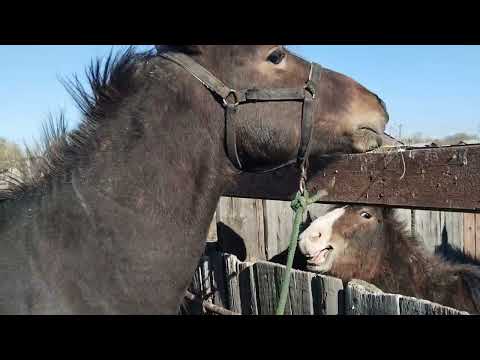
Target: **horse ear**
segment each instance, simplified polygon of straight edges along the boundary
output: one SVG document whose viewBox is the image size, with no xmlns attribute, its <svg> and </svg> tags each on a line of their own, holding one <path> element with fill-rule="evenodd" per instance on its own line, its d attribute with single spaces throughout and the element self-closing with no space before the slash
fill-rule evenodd
<svg viewBox="0 0 480 360">
<path fill-rule="evenodd" d="M 389 216 L 393 214 L 393 209 L 388 207 L 382 207 L 382 211 L 385 216 Z"/>
<path fill-rule="evenodd" d="M 390 208 L 384 207 L 382 208 L 381 209 L 381 213 L 383 217 L 384 220 L 392 219 L 395 218 L 395 214 L 396 214 L 393 208 Z"/>
<path fill-rule="evenodd" d="M 311 224 L 315 219 L 312 217 L 309 211 L 307 211 L 306 217 L 305 221 L 302 222 L 300 226 L 300 233 L 306 230 Z"/>
<path fill-rule="evenodd" d="M 305 222 L 304 222 L 306 226 L 309 226 L 314 220 L 314 219 L 311 214 L 310 211 L 307 210 L 307 213 Z"/>
<path fill-rule="evenodd" d="M 156 50 L 158 51 L 162 51 L 166 49 L 167 49 L 183 53 L 190 55 L 194 55 L 199 54 L 201 53 L 201 49 L 200 45 L 166 45 L 168 46 L 162 45 L 155 45 Z"/>
</svg>

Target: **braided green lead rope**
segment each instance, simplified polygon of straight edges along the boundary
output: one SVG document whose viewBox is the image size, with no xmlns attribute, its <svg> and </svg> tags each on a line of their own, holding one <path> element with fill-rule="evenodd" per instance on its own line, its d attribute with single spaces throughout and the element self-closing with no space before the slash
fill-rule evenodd
<svg viewBox="0 0 480 360">
<path fill-rule="evenodd" d="M 304 213 L 308 205 L 312 204 L 320 200 L 324 195 L 321 191 L 312 197 L 310 197 L 307 190 L 305 189 L 303 195 L 301 191 L 297 192 L 295 198 L 291 203 L 291 207 L 295 213 L 294 218 L 293 227 L 291 235 L 285 274 L 282 284 L 281 291 L 276 311 L 276 315 L 284 315 L 285 306 L 287 301 L 292 265 L 298 241 L 300 227 Z"/>
</svg>

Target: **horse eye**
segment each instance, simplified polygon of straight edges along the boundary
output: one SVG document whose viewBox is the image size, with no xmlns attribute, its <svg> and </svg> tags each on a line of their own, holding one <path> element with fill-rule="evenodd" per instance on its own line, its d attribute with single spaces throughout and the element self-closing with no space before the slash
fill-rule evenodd
<svg viewBox="0 0 480 360">
<path fill-rule="evenodd" d="M 269 54 L 269 55 L 267 59 L 270 62 L 276 65 L 280 64 L 284 58 L 286 53 L 281 50 L 276 50 Z"/>
<path fill-rule="evenodd" d="M 370 214 L 367 212 L 363 212 L 359 215 L 364 218 L 369 219 L 372 217 L 371 214 Z"/>
</svg>

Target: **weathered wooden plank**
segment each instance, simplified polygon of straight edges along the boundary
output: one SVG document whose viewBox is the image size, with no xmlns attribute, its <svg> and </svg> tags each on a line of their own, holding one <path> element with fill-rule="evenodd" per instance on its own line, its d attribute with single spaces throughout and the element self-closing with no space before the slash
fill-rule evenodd
<svg viewBox="0 0 480 360">
<path fill-rule="evenodd" d="M 208 254 L 209 261 L 208 262 L 209 267 L 210 285 L 212 294 L 211 299 L 212 303 L 219 306 L 226 307 L 228 302 L 227 297 L 225 274 L 226 272 L 224 264 L 223 253 L 216 251 L 210 251 Z"/>
<path fill-rule="evenodd" d="M 208 290 L 205 287 L 205 282 L 203 278 L 203 274 L 205 273 L 205 264 L 208 263 L 208 257 L 202 256 L 197 267 L 192 279 L 189 289 L 189 291 L 193 294 L 200 296 L 204 298 Z M 204 313 L 203 307 L 199 304 L 195 302 L 184 302 L 183 305 L 182 313 L 189 315 L 200 315 Z"/>
<path fill-rule="evenodd" d="M 475 259 L 480 261 L 480 214 L 475 214 L 475 244 L 476 254 Z"/>
<path fill-rule="evenodd" d="M 263 206 L 264 212 L 265 239 L 266 257 L 264 260 L 269 260 L 283 251 L 288 248 L 289 240 L 293 225 L 293 212 L 290 206 L 290 202 L 284 201 L 274 201 L 264 200 Z"/>
<path fill-rule="evenodd" d="M 419 148 L 362 154 L 334 155 L 311 160 L 308 188 L 311 192 L 329 188 L 329 195 L 321 201 L 324 203 L 355 203 L 381 205 L 401 208 L 436 209 L 451 211 L 480 212 L 480 189 L 478 177 L 471 175 L 480 173 L 480 145 L 468 145 L 433 148 Z M 268 174 L 243 174 L 235 185 L 226 190 L 225 195 L 231 196 L 280 200 L 292 200 L 298 188 L 299 171 L 293 166 Z"/>
<path fill-rule="evenodd" d="M 446 243 L 455 250 L 463 251 L 462 250 L 464 246 L 463 227 L 463 213 L 449 212 L 441 212 L 441 244 Z"/>
<path fill-rule="evenodd" d="M 399 295 L 393 294 L 387 294 L 378 289 L 374 285 L 358 280 L 352 280 L 347 285 L 345 292 L 345 315 L 400 315 L 399 304 Z"/>
<path fill-rule="evenodd" d="M 344 292 L 344 288 L 342 280 L 333 277 L 321 275 L 315 275 L 312 280 L 312 295 L 314 311 L 314 315 L 340 315 L 344 314 L 345 305 Z"/>
<path fill-rule="evenodd" d="M 254 289 L 253 291 L 254 284 L 251 280 L 251 273 L 250 269 L 253 264 L 251 263 L 239 261 L 236 256 L 228 254 L 224 254 L 225 274 L 226 289 L 228 302 L 226 303 L 229 310 L 247 315 L 248 314 L 256 314 L 256 297 Z"/>
<path fill-rule="evenodd" d="M 224 256 L 225 270 L 226 286 L 228 302 L 228 308 L 229 310 L 241 313 L 242 309 L 241 306 L 241 302 L 239 280 L 239 261 L 237 257 L 233 255 L 225 254 Z"/>
<path fill-rule="evenodd" d="M 437 211 L 414 210 L 415 231 L 418 238 L 425 246 L 429 253 L 434 254 L 436 247 L 440 246 L 441 242 L 441 236 L 442 232 L 441 225 L 441 213 Z"/>
<path fill-rule="evenodd" d="M 412 297 L 400 296 L 399 301 L 400 315 L 469 315 L 469 312 L 460 311 L 456 309 L 449 307 L 444 306 L 426 300 L 414 298 Z"/>
<path fill-rule="evenodd" d="M 195 294 L 201 296 L 203 300 L 213 303 L 213 299 L 212 284 L 211 280 L 210 271 L 209 256 L 202 256 L 200 263 L 200 268 L 201 280 L 200 293 Z"/>
<path fill-rule="evenodd" d="M 395 213 L 395 217 L 401 222 L 404 224 L 405 228 L 408 232 L 410 234 L 412 234 L 412 224 L 413 210 L 409 209 L 396 209 Z"/>
<path fill-rule="evenodd" d="M 260 315 L 274 315 L 281 289 L 286 267 L 281 265 L 265 262 L 258 262 L 253 265 L 257 294 L 258 311 Z M 288 296 L 285 311 L 285 315 L 314 315 L 311 284 L 314 274 L 296 270 L 292 270 Z"/>
<path fill-rule="evenodd" d="M 258 308 L 257 297 L 254 274 L 253 268 L 253 264 L 248 262 L 243 262 L 239 264 L 239 284 L 240 290 L 241 312 L 244 315 L 259 315 Z"/>
<path fill-rule="evenodd" d="M 224 252 L 234 254 L 241 260 L 246 260 L 265 259 L 265 247 L 264 228 L 263 207 L 262 200 L 250 199 L 243 199 L 222 197 L 217 208 L 217 234 L 219 243 Z"/>
<path fill-rule="evenodd" d="M 465 213 L 464 216 L 464 253 L 468 256 L 475 258 L 476 253 L 475 244 L 475 214 L 469 214 Z"/>
</svg>

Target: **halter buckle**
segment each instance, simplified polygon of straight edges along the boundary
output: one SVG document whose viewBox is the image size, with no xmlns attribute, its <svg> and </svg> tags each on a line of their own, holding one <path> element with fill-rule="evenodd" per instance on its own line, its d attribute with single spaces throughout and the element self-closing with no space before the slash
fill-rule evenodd
<svg viewBox="0 0 480 360">
<path fill-rule="evenodd" d="M 239 105 L 239 99 L 237 93 L 234 89 L 230 89 L 229 93 L 223 98 L 222 97 L 222 102 L 224 107 L 231 106 L 235 107 Z M 229 95 L 233 95 L 234 99 L 234 103 L 230 103 L 226 100 L 231 96 Z"/>
</svg>

